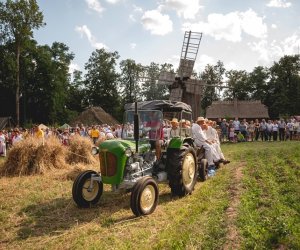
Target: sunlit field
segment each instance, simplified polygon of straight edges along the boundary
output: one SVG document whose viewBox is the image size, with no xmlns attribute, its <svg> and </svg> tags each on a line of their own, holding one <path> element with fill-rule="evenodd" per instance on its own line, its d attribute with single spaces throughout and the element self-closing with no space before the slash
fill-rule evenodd
<svg viewBox="0 0 300 250">
<path fill-rule="evenodd" d="M 130 194 L 119 194 L 110 192 L 110 186 L 105 186 L 105 192 L 96 206 L 89 209 L 78 209 L 72 199 L 72 179 L 66 178 L 71 170 L 61 169 L 37 175 L 10 177 L 0 177 L 0 249 L 189 249 L 300 249 L 300 142 L 254 142 L 222 145 L 223 152 L 232 162 L 218 169 L 216 176 L 204 182 L 198 182 L 192 195 L 181 198 L 172 198 L 167 184 L 160 184 L 159 204 L 153 214 L 143 217 L 134 217 L 130 208 Z M 4 159 L 0 157 L 0 165 L 3 166 Z"/>
</svg>

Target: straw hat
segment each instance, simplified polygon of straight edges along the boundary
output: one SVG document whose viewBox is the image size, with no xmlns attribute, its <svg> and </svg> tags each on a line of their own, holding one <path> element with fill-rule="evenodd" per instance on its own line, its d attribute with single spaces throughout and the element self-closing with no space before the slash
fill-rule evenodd
<svg viewBox="0 0 300 250">
<path fill-rule="evenodd" d="M 200 122 L 204 122 L 205 120 L 205 118 L 203 117 L 198 117 L 196 121 L 197 123 Z"/>
<path fill-rule="evenodd" d="M 177 124 L 178 123 L 178 119 L 177 118 L 173 118 L 171 121 L 171 123 L 176 123 Z"/>
</svg>

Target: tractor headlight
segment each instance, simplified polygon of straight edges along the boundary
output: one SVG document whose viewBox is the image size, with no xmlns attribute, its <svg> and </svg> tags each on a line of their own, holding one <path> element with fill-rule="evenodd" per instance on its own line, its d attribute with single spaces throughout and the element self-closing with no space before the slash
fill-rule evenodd
<svg viewBox="0 0 300 250">
<path fill-rule="evenodd" d="M 91 151 L 92 155 L 96 155 L 100 152 L 99 151 L 98 147 L 93 146 Z"/>
<path fill-rule="evenodd" d="M 128 157 L 130 157 L 132 154 L 131 148 L 127 148 L 125 151 L 125 155 Z"/>
</svg>

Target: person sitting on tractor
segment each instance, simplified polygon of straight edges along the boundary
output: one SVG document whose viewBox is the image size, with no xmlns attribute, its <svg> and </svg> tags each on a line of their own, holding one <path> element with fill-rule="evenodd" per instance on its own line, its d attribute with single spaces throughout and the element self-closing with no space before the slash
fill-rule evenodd
<svg viewBox="0 0 300 250">
<path fill-rule="evenodd" d="M 161 155 L 161 147 L 163 143 L 164 137 L 163 129 L 163 125 L 158 116 L 158 113 L 154 111 L 151 111 L 149 115 L 149 120 L 146 124 L 146 127 L 150 127 L 151 129 L 149 132 L 149 138 L 151 146 L 151 150 L 155 148 L 155 153 L 157 161 L 160 159 Z"/>
<path fill-rule="evenodd" d="M 171 127 L 168 134 L 169 139 L 171 138 L 178 137 L 180 136 L 180 132 L 179 123 L 177 118 L 173 118 L 171 121 Z"/>
<path fill-rule="evenodd" d="M 225 159 L 225 158 L 220 146 L 220 142 L 218 134 L 216 130 L 213 126 L 213 121 L 209 120 L 208 120 L 207 124 L 208 126 L 206 131 L 205 129 L 206 136 L 208 140 L 209 141 L 213 144 L 210 144 L 214 147 L 221 159 L 218 161 L 224 164 L 226 164 L 230 163 L 230 161 Z"/>
<path fill-rule="evenodd" d="M 202 126 L 204 125 L 204 121 L 205 121 L 204 117 L 198 117 L 196 121 L 192 126 L 192 132 L 193 136 L 196 146 L 205 148 L 205 156 L 208 162 L 208 176 L 210 177 L 215 175 L 215 162 L 219 161 L 219 157 L 215 149 L 212 145 L 212 144 L 207 138 L 201 127 Z"/>
</svg>

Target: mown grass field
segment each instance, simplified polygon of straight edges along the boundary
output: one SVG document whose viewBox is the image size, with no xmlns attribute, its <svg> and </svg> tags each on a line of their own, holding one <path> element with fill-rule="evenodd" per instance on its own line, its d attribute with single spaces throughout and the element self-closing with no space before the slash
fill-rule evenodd
<svg viewBox="0 0 300 250">
<path fill-rule="evenodd" d="M 98 205 L 90 209 L 79 209 L 74 205 L 71 195 L 72 181 L 65 179 L 62 173 L 50 173 L 42 176 L 0 177 L 0 249 L 300 249 L 300 142 L 257 142 L 252 143 L 228 144 L 222 146 L 224 154 L 231 159 L 231 163 L 219 169 L 215 177 L 197 185 L 192 195 L 180 199 L 172 198 L 167 185 L 160 185 L 159 205 L 153 214 L 145 217 L 135 218 L 131 212 L 129 202 L 130 194 L 116 194 L 109 192 L 105 192 Z M 106 191 L 111 188 L 106 186 Z"/>
</svg>

